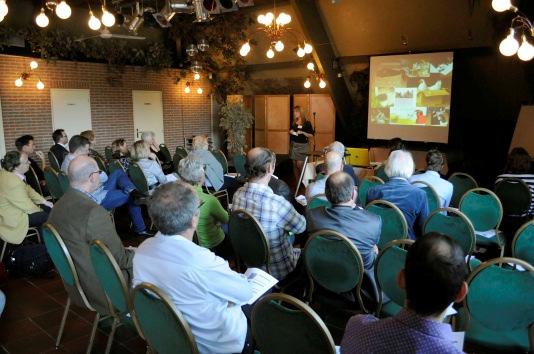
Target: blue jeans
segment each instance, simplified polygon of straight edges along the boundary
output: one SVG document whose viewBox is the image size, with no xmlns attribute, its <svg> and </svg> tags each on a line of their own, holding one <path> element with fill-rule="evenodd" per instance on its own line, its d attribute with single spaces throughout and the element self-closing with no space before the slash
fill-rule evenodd
<svg viewBox="0 0 534 354">
<path fill-rule="evenodd" d="M 146 229 L 142 215 L 141 209 L 133 200 L 129 195 L 131 191 L 135 189 L 135 187 L 129 178 L 123 170 L 120 169 L 113 172 L 109 177 L 107 181 L 103 184 L 104 188 L 107 192 L 105 198 L 101 201 L 101 206 L 108 210 L 119 207 L 125 204 L 128 204 L 128 209 L 134 228 L 134 232 L 140 232 Z"/>
<path fill-rule="evenodd" d="M 0 293 L 0 317 L 2 313 L 6 302 L 6 299 L 4 294 L 1 290 Z"/>
</svg>

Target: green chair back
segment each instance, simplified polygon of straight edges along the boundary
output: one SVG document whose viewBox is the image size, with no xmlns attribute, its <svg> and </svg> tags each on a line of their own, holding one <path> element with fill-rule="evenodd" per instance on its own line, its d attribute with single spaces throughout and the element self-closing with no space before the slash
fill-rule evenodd
<svg viewBox="0 0 534 354">
<path fill-rule="evenodd" d="M 361 206 L 365 207 L 367 203 L 367 192 L 370 188 L 384 183 L 382 180 L 382 182 L 377 179 L 365 179 L 360 182 L 360 183 L 358 187 L 358 199 L 360 203 Z"/>
<path fill-rule="evenodd" d="M 44 175 L 47 185 L 49 191 L 53 198 L 57 200 L 63 195 L 63 190 L 60 184 L 58 174 L 55 170 L 50 167 L 46 166 L 44 170 Z"/>
<path fill-rule="evenodd" d="M 161 162 L 168 162 L 172 161 L 172 157 L 170 152 L 168 148 L 165 144 L 164 145 L 163 143 L 159 145 L 160 151 L 164 157 L 165 159 L 165 160 Z"/>
<path fill-rule="evenodd" d="M 133 295 L 133 304 L 140 328 L 151 349 L 155 350 L 158 354 L 198 354 L 198 349 L 194 337 L 188 324 L 170 298 L 160 288 L 148 283 L 141 283 L 134 288 Z"/>
<path fill-rule="evenodd" d="M 520 179 L 516 178 L 504 178 L 495 185 L 495 192 L 502 204 L 504 215 L 524 215 L 529 211 L 531 204 L 532 194 L 528 185 Z"/>
<path fill-rule="evenodd" d="M 498 197 L 490 190 L 482 188 L 475 188 L 465 193 L 460 201 L 459 210 L 467 216 L 476 231 L 485 231 L 493 229 L 498 229 L 503 215 L 503 209 Z"/>
<path fill-rule="evenodd" d="M 112 161 L 113 159 L 113 152 L 111 146 L 106 146 L 104 152 L 105 153 L 104 155 L 107 161 Z"/>
<path fill-rule="evenodd" d="M 375 278 L 378 286 L 381 291 L 379 291 L 380 297 L 380 304 L 377 312 L 380 313 L 382 306 L 382 291 L 393 302 L 400 308 L 404 306 L 405 298 L 405 291 L 399 288 L 397 282 L 397 277 L 400 271 L 404 269 L 407 251 L 403 246 L 413 244 L 414 240 L 395 240 L 384 246 L 377 258 L 374 269 L 375 273 Z"/>
<path fill-rule="evenodd" d="M 388 201 L 380 200 L 375 200 L 367 205 L 366 210 L 381 217 L 382 223 L 380 239 L 377 246 L 381 249 L 388 243 L 394 240 L 407 238 L 408 234 L 408 226 L 404 215 L 398 207 Z"/>
<path fill-rule="evenodd" d="M 92 311 L 95 311 L 89 302 L 80 284 L 78 275 L 74 265 L 73 261 L 67 248 L 54 226 L 48 223 L 42 227 L 43 238 L 47 251 L 51 258 L 65 286 L 69 293 L 72 291 L 77 292 L 84 305 Z"/>
<path fill-rule="evenodd" d="M 225 174 L 228 173 L 228 162 L 226 158 L 226 157 L 221 150 L 217 149 L 218 150 L 213 150 L 211 151 L 213 155 L 221 165 Z"/>
<path fill-rule="evenodd" d="M 460 200 L 465 193 L 471 189 L 478 188 L 478 184 L 474 178 L 468 174 L 464 173 L 453 173 L 448 179 L 453 185 L 453 194 L 451 198 L 450 206 L 456 208 L 459 206 Z"/>
<path fill-rule="evenodd" d="M 324 288 L 335 293 L 341 293 L 350 291 L 355 289 L 360 305 L 364 308 L 360 296 L 361 284 L 363 280 L 364 267 L 362 258 L 356 246 L 345 236 L 338 232 L 324 229 L 314 232 L 307 241 L 303 251 L 304 260 L 307 272 L 311 279 L 313 280 L 311 293 L 313 293 L 313 282 L 317 283 Z"/>
<path fill-rule="evenodd" d="M 528 262 L 532 265 L 534 265 L 534 219 L 532 221 L 525 223 L 516 233 L 514 238 L 512 242 L 512 256 L 514 257 Z"/>
<path fill-rule="evenodd" d="M 109 173 L 109 170 L 107 165 L 105 161 L 98 155 L 97 155 L 93 157 L 97 163 L 99 169 L 104 172 Z"/>
<path fill-rule="evenodd" d="M 312 209 L 323 206 L 327 207 L 331 207 L 331 203 L 327 200 L 325 194 L 320 194 L 315 196 L 314 196 L 307 205 L 307 209 Z"/>
<path fill-rule="evenodd" d="M 43 193 L 37 176 L 34 170 L 30 165 L 29 168 L 27 175 L 26 173 L 26 180 L 27 184 L 31 187 L 38 193 L 43 197 Z"/>
<path fill-rule="evenodd" d="M 296 353 L 317 354 L 332 354 L 336 352 L 333 338 L 323 321 L 310 307 L 301 301 L 288 295 L 279 293 L 274 293 L 263 297 L 255 304 L 252 314 L 252 330 L 261 354 L 292 354 Z"/>
<path fill-rule="evenodd" d="M 431 232 L 436 232 L 445 234 L 455 240 L 462 248 L 466 255 L 470 255 L 474 250 L 476 242 L 475 230 L 469 218 L 460 211 L 453 208 L 440 208 L 431 213 L 426 220 L 423 229 L 423 234 Z"/>
<path fill-rule="evenodd" d="M 109 173 L 111 174 L 117 170 L 120 170 L 125 171 L 125 169 L 123 165 L 120 161 L 116 159 L 111 159 L 113 160 L 109 160 Z"/>
<path fill-rule="evenodd" d="M 427 199 L 428 204 L 429 212 L 431 212 L 441 207 L 441 204 L 439 196 L 435 190 L 429 183 L 422 181 L 416 181 L 411 183 L 413 185 L 420 188 L 421 189 L 425 192 Z"/>
<path fill-rule="evenodd" d="M 528 352 L 529 343 L 528 338 L 528 327 L 533 324 L 534 314 L 534 267 L 525 261 L 513 258 L 497 258 L 483 263 L 471 273 L 467 281 L 469 289 L 464 302 L 471 319 L 466 335 L 468 340 L 473 336 L 480 342 L 493 343 L 492 347 L 495 349 L 495 335 L 502 338 L 498 345 L 504 349 Z M 522 266 L 526 271 L 520 271 L 506 267 L 497 266 L 503 263 Z M 489 330 L 488 335 L 484 336 L 476 334 L 481 332 L 479 327 L 477 331 L 473 325 Z M 510 339 L 510 343 L 506 343 L 506 339 Z"/>
<path fill-rule="evenodd" d="M 173 157 L 173 171 L 177 173 L 178 171 L 179 162 L 183 159 L 182 155 L 175 153 Z"/>
<path fill-rule="evenodd" d="M 243 154 L 238 154 L 233 156 L 234 165 L 237 173 L 243 178 L 247 176 L 247 173 L 245 167 L 246 160 L 246 156 Z"/>
<path fill-rule="evenodd" d="M 60 171 L 57 175 L 59 183 L 60 186 L 62 191 L 62 196 L 68 189 L 70 184 L 67 175 L 62 171 Z"/>
<path fill-rule="evenodd" d="M 52 152 L 53 151 L 49 151 L 47 154 L 50 165 L 56 172 L 59 172 L 61 170 L 61 166 L 60 166 L 58 161 L 56 157 Z"/>
<path fill-rule="evenodd" d="M 385 164 L 381 164 L 375 171 L 375 176 L 381 179 L 384 183 L 388 181 L 389 179 L 385 172 Z"/>
<path fill-rule="evenodd" d="M 265 235 L 259 223 L 256 218 L 244 210 L 236 210 L 230 215 L 229 226 L 229 235 L 233 248 L 238 259 L 243 262 L 248 267 L 261 267 L 268 266 L 269 262 L 269 245 Z"/>
<path fill-rule="evenodd" d="M 128 171 L 128 175 L 138 191 L 147 194 L 149 191 L 149 187 L 146 176 L 141 168 L 137 163 L 133 162 L 129 165 Z"/>
<path fill-rule="evenodd" d="M 188 153 L 186 149 L 182 146 L 177 146 L 175 150 L 175 154 L 177 154 L 182 158 L 183 158 L 187 157 Z"/>
</svg>

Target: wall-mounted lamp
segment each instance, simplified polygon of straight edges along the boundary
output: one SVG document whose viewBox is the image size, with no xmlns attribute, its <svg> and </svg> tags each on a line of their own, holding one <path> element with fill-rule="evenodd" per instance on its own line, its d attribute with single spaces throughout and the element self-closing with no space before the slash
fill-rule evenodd
<svg viewBox="0 0 534 354">
<path fill-rule="evenodd" d="M 534 27 L 532 23 L 525 14 L 519 11 L 517 7 L 512 4 L 510 0 L 492 0 L 492 8 L 497 12 L 513 11 L 516 15 L 511 21 L 511 24 L 508 36 L 500 42 L 499 50 L 503 56 L 514 56 L 516 53 L 520 60 L 529 61 L 534 58 L 534 45 L 530 42 L 534 41 Z M 520 36 L 521 40 L 521 46 L 516 38 L 516 36 Z"/>
<path fill-rule="evenodd" d="M 20 75 L 14 82 L 15 86 L 17 87 L 21 87 L 25 84 L 23 83 L 30 78 L 32 74 L 31 70 L 32 71 L 36 70 L 39 66 L 38 62 L 34 60 L 29 63 L 29 65 L 30 71 L 23 71 Z M 39 90 L 43 90 L 45 87 L 44 83 L 42 82 L 40 78 L 39 78 L 37 83 L 36 84 L 36 88 Z"/>
</svg>

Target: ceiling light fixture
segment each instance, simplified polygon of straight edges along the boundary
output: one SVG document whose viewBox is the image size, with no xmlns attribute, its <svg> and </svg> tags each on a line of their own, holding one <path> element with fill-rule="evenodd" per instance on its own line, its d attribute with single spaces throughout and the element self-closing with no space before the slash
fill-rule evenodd
<svg viewBox="0 0 534 354">
<path fill-rule="evenodd" d="M 534 59 L 534 45 L 531 44 L 534 40 L 534 27 L 532 23 L 524 13 L 520 12 L 518 8 L 512 4 L 510 0 L 493 0 L 492 5 L 493 9 L 498 12 L 513 11 L 516 15 L 511 21 L 511 23 L 508 36 L 499 43 L 499 50 L 503 56 L 512 56 L 517 54 L 520 60 L 527 61 Z M 520 44 L 516 38 L 516 34 L 521 37 L 522 43 Z"/>
<path fill-rule="evenodd" d="M 41 11 L 37 17 L 36 15 L 35 21 L 38 26 L 42 28 L 44 28 L 48 26 L 49 22 L 49 18 L 46 16 L 44 8 L 41 8 Z"/>
<path fill-rule="evenodd" d="M 7 16 L 9 9 L 7 5 L 6 0 L 0 0 L 0 22 L 2 22 L 5 16 Z"/>
<path fill-rule="evenodd" d="M 105 6 L 106 5 L 102 5 L 102 14 L 103 12 L 101 19 L 102 24 L 107 27 L 112 27 L 115 23 L 116 20 L 114 15 L 107 10 Z"/>
<path fill-rule="evenodd" d="M 315 70 L 315 66 L 313 62 L 309 62 L 307 65 L 307 69 L 310 71 L 314 71 Z"/>
<path fill-rule="evenodd" d="M 65 0 L 64 0 L 57 4 L 57 5 L 55 9 L 56 15 L 61 19 L 67 19 L 71 16 L 72 12 L 71 7 L 67 4 Z"/>
<path fill-rule="evenodd" d="M 90 29 L 96 31 L 100 29 L 101 27 L 101 21 L 95 16 L 94 15 L 92 11 L 90 10 L 89 14 L 90 18 L 89 17 L 88 25 Z"/>
</svg>

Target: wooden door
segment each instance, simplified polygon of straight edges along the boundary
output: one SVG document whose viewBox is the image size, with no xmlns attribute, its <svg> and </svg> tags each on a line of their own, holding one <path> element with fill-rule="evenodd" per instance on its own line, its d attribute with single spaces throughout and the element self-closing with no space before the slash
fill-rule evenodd
<svg viewBox="0 0 534 354">
<path fill-rule="evenodd" d="M 290 102 L 290 95 L 268 95 L 266 99 L 266 146 L 274 152 L 278 154 L 289 154 L 289 138 Z"/>
</svg>

